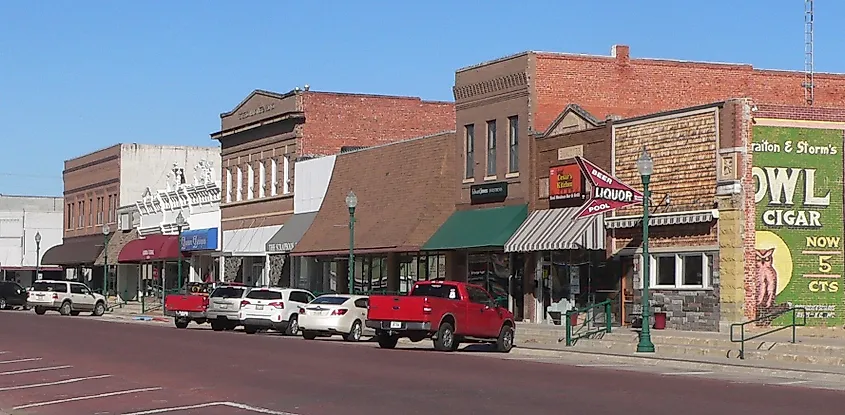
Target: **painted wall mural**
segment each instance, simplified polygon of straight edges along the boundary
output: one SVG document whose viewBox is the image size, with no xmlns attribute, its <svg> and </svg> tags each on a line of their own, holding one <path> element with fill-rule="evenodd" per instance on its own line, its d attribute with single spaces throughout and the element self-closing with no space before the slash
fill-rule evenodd
<svg viewBox="0 0 845 415">
<path fill-rule="evenodd" d="M 758 317 L 797 307 L 807 308 L 807 325 L 842 326 L 845 316 L 843 288 L 843 201 L 843 130 L 784 127 L 754 126 L 753 163 L 754 196 L 756 208 L 755 287 L 749 287 Z M 779 325 L 791 318 L 791 313 L 782 316 L 767 323 Z"/>
</svg>

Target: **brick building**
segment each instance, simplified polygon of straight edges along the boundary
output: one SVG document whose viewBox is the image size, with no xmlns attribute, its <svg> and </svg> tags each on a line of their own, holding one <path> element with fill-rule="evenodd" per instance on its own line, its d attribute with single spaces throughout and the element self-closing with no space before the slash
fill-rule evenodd
<svg viewBox="0 0 845 415">
<path fill-rule="evenodd" d="M 219 150 L 215 147 L 197 147 L 133 144 L 125 143 L 116 145 L 65 161 L 63 174 L 64 196 L 63 243 L 46 250 L 42 257 L 42 264 L 64 267 L 68 278 L 80 280 L 89 284 L 94 289 L 102 289 L 105 263 L 112 266 L 109 285 L 114 287 L 119 279 L 137 282 L 138 270 L 130 266 L 116 266 L 120 251 L 128 242 L 137 238 L 137 232 L 133 230 L 133 213 L 135 203 L 150 189 L 164 188 L 172 177 L 172 167 L 191 168 L 202 161 L 215 162 L 219 157 Z"/>
<path fill-rule="evenodd" d="M 239 280 L 249 283 L 265 278 L 271 261 L 265 249 L 267 241 L 279 231 L 293 213 L 293 191 L 296 178 L 294 163 L 298 160 L 339 153 L 344 146 L 367 147 L 454 129 L 454 107 L 452 103 L 425 101 L 418 98 L 323 92 L 297 89 L 284 94 L 255 90 L 231 111 L 221 114 L 221 130 L 210 135 L 214 139 L 220 141 L 222 149 L 223 200 L 221 204 L 223 255 L 228 256 L 223 270 L 226 280 Z M 272 261 L 277 267 L 285 261 Z"/>
</svg>

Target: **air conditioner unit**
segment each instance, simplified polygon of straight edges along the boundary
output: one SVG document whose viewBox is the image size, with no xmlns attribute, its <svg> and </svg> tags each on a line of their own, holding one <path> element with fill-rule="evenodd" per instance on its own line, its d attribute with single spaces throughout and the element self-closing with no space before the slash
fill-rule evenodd
<svg viewBox="0 0 845 415">
<path fill-rule="evenodd" d="M 122 231 L 130 231 L 132 228 L 132 224 L 130 219 L 130 215 L 127 213 L 121 213 L 118 217 L 118 229 Z"/>
</svg>

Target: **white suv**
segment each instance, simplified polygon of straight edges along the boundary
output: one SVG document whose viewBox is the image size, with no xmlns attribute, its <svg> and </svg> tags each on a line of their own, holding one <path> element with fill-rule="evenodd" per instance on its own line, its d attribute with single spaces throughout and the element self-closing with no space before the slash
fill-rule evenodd
<svg viewBox="0 0 845 415">
<path fill-rule="evenodd" d="M 252 288 L 240 303 L 240 309 L 238 315 L 246 333 L 253 334 L 261 330 L 275 330 L 291 335 L 295 335 L 299 332 L 298 319 L 299 308 L 314 300 L 315 296 L 311 293 L 304 290 L 284 288 Z"/>
<path fill-rule="evenodd" d="M 83 311 L 90 312 L 95 316 L 102 316 L 106 311 L 106 300 L 104 296 L 93 292 L 84 284 L 76 282 L 41 280 L 34 283 L 28 295 L 27 304 L 34 309 L 36 314 L 42 315 L 49 311 L 57 311 L 63 315 L 78 315 Z"/>
<path fill-rule="evenodd" d="M 218 286 L 210 295 L 209 304 L 206 313 L 206 317 L 214 331 L 233 330 L 241 324 L 238 315 L 241 301 L 249 291 L 249 287 L 239 285 L 227 284 Z"/>
</svg>

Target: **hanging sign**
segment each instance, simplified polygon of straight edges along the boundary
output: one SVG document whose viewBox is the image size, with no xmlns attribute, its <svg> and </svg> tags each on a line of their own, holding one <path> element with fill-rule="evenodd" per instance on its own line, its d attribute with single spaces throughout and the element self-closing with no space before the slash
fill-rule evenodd
<svg viewBox="0 0 845 415">
<path fill-rule="evenodd" d="M 643 194 L 617 179 L 594 164 L 577 155 L 576 160 L 582 171 L 592 186 L 588 201 L 577 215 L 577 217 L 585 217 L 600 214 L 627 206 L 642 203 L 643 199 Z"/>
</svg>

